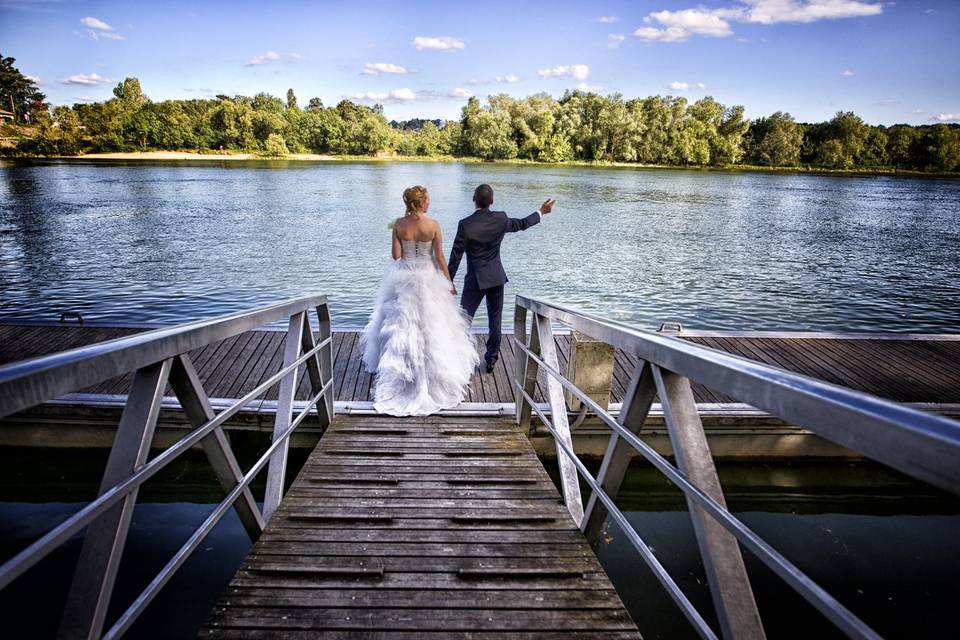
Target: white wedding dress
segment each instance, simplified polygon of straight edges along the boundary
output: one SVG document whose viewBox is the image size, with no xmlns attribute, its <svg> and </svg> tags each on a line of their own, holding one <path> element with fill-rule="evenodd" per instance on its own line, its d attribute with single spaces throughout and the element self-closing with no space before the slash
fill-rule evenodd
<svg viewBox="0 0 960 640">
<path fill-rule="evenodd" d="M 366 370 L 377 375 L 374 384 L 374 407 L 381 413 L 399 416 L 426 415 L 455 406 L 461 402 L 480 358 L 469 332 L 469 319 L 459 306 L 451 292 L 451 284 L 437 267 L 432 254 L 432 242 L 406 241 L 402 243 L 401 259 L 392 261 L 383 279 L 373 311 L 362 335 L 363 359 Z"/>
</svg>

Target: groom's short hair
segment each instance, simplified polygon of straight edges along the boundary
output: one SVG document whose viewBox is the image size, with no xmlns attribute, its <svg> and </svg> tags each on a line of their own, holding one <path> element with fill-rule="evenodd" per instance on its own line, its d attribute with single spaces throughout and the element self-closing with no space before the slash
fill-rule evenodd
<svg viewBox="0 0 960 640">
<path fill-rule="evenodd" d="M 475 190 L 473 200 L 476 206 L 482 209 L 490 206 L 493 202 L 493 189 L 487 184 L 480 184 Z"/>
</svg>

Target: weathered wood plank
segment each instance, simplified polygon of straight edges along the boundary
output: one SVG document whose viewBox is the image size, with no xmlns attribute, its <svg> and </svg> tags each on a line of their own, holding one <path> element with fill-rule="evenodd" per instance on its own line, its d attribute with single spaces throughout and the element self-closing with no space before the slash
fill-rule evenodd
<svg viewBox="0 0 960 640">
<path fill-rule="evenodd" d="M 388 632 L 524 632 L 612 631 L 639 634 L 526 438 L 503 419 L 358 417 L 340 415 L 321 441 L 235 577 L 201 636 L 216 637 L 226 629 L 262 629 L 285 635 L 294 630 L 329 633 L 341 631 Z M 495 376 L 490 376 L 487 391 L 496 390 Z"/>
</svg>

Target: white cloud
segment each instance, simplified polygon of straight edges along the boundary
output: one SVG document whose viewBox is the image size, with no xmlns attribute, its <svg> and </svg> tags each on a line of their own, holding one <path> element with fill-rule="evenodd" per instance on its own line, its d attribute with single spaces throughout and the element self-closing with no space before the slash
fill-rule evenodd
<svg viewBox="0 0 960 640">
<path fill-rule="evenodd" d="M 83 103 L 88 103 L 95 102 L 96 98 L 89 96 L 74 96 L 72 100 Z"/>
<path fill-rule="evenodd" d="M 95 17 L 83 17 L 80 21 L 83 25 L 92 29 L 107 31 L 112 31 L 113 29 L 111 25 Z"/>
<path fill-rule="evenodd" d="M 115 32 L 111 25 L 95 17 L 84 17 L 79 22 L 88 28 L 86 32 L 89 37 L 94 40 L 106 39 L 113 40 L 125 40 L 125 37 Z"/>
<path fill-rule="evenodd" d="M 507 74 L 505 75 L 500 75 L 496 76 L 492 79 L 471 79 L 465 83 L 472 86 L 477 86 L 488 85 L 493 83 L 512 84 L 521 81 L 521 77 L 514 74 Z"/>
<path fill-rule="evenodd" d="M 941 113 L 936 116 L 929 119 L 934 122 L 945 123 L 960 123 L 960 113 Z"/>
<path fill-rule="evenodd" d="M 684 42 L 694 35 L 722 38 L 733 34 L 731 22 L 762 24 L 766 25 L 780 23 L 807 23 L 821 20 L 880 15 L 883 10 L 882 4 L 872 0 L 740 0 L 732 6 L 715 9 L 702 8 L 652 12 L 643 19 L 644 23 L 651 26 L 640 27 L 634 31 L 633 35 L 647 41 L 672 42 Z"/>
<path fill-rule="evenodd" d="M 360 102 L 386 104 L 411 103 L 415 101 L 427 101 L 437 99 L 455 99 L 462 100 L 474 96 L 473 92 L 464 88 L 457 87 L 448 91 L 422 90 L 415 91 L 408 88 L 404 88 L 386 92 L 361 92 L 348 96 L 349 99 Z"/>
<path fill-rule="evenodd" d="M 702 9 L 687 9 L 676 11 L 666 11 L 653 12 L 644 18 L 644 22 L 648 24 L 657 23 L 663 27 L 643 27 L 636 30 L 633 35 L 651 41 L 674 42 L 682 42 L 688 39 L 693 35 L 699 35 L 711 37 L 729 37 L 733 32 L 727 19 L 730 15 L 731 10 L 727 9 L 708 10 Z"/>
<path fill-rule="evenodd" d="M 407 74 L 408 70 L 406 68 L 390 63 L 365 63 L 362 74 L 365 75 L 377 76 L 383 74 L 396 74 L 400 75 Z"/>
<path fill-rule="evenodd" d="M 618 21 L 618 16 L 601 16 L 595 20 L 598 22 L 605 24 L 611 24 Z"/>
<path fill-rule="evenodd" d="M 665 29 L 661 29 L 649 27 L 642 27 L 633 32 L 633 35 L 647 41 L 674 42 L 684 42 L 690 38 L 691 33 L 681 28 L 673 27 Z"/>
<path fill-rule="evenodd" d="M 589 74 L 589 66 L 582 64 L 574 65 L 560 65 L 547 69 L 540 69 L 537 73 L 542 77 L 572 77 L 578 80 L 585 80 Z"/>
<path fill-rule="evenodd" d="M 705 90 L 706 86 L 704 83 L 700 82 L 691 83 L 678 81 L 669 83 L 668 88 L 675 91 L 685 92 L 692 89 L 701 90 Z"/>
<path fill-rule="evenodd" d="M 883 8 L 882 3 L 860 0 L 741 0 L 748 8 L 744 9 L 744 18 L 739 21 L 763 24 L 794 22 L 806 23 L 826 19 L 835 19 L 881 15 Z"/>
<path fill-rule="evenodd" d="M 918 115 L 926 113 L 926 110 L 921 108 L 914 108 L 916 109 L 912 109 L 909 113 L 914 115 Z"/>
<path fill-rule="evenodd" d="M 110 32 L 96 31 L 91 29 L 87 29 L 87 34 L 90 38 L 94 40 L 106 39 L 120 41 L 127 39 L 125 37 L 119 34 Z"/>
<path fill-rule="evenodd" d="M 447 36 L 441 37 L 432 37 L 416 36 L 413 41 L 414 47 L 418 50 L 429 49 L 447 51 L 451 52 L 464 49 L 466 45 L 462 39 Z"/>
<path fill-rule="evenodd" d="M 621 43 L 625 40 L 625 34 L 608 34 L 607 41 L 607 46 L 610 48 L 615 48 L 619 47 Z"/>
<path fill-rule="evenodd" d="M 605 86 L 602 84 L 590 84 L 585 82 L 581 82 L 576 85 L 576 89 L 586 92 L 594 92 L 602 90 Z"/>
<path fill-rule="evenodd" d="M 71 85 L 94 86 L 111 82 L 111 80 L 94 73 L 90 74 L 78 74 L 72 75 L 60 82 L 63 84 Z"/>
<path fill-rule="evenodd" d="M 244 66 L 256 66 L 281 59 L 281 55 L 273 51 L 269 51 L 264 54 L 255 56 L 246 62 Z"/>
<path fill-rule="evenodd" d="M 385 92 L 366 92 L 354 94 L 351 98 L 357 101 L 379 103 L 398 103 L 411 102 L 417 99 L 417 94 L 412 90 L 408 88 L 403 88 Z"/>
<path fill-rule="evenodd" d="M 856 75 L 856 72 L 850 69 L 845 69 L 840 72 L 841 77 L 852 77 Z"/>
<path fill-rule="evenodd" d="M 44 84 L 40 78 L 34 76 L 26 75 L 25 78 L 30 82 L 38 86 L 43 86 L 43 83 Z"/>
<path fill-rule="evenodd" d="M 293 60 L 299 61 L 303 58 L 302 54 L 294 52 L 295 53 L 292 53 L 288 54 L 290 59 Z"/>
</svg>

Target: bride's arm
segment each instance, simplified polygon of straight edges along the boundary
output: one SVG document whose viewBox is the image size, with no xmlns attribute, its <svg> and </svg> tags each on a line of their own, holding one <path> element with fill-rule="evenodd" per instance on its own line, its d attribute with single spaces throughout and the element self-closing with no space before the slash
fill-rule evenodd
<svg viewBox="0 0 960 640">
<path fill-rule="evenodd" d="M 444 256 L 442 238 L 442 234 L 438 223 L 433 242 L 433 247 L 434 259 L 437 264 L 439 269 L 448 280 L 452 281 Z"/>
<path fill-rule="evenodd" d="M 402 254 L 402 247 L 401 242 L 397 234 L 396 227 L 395 225 L 392 231 L 392 256 L 393 260 L 397 260 L 401 258 Z"/>
</svg>

